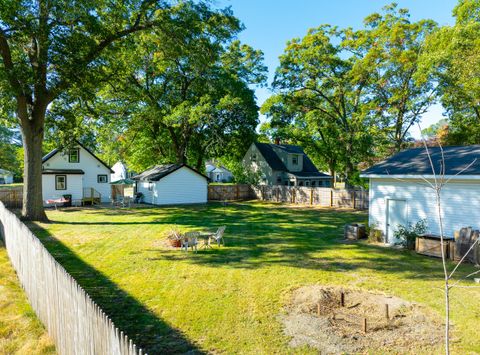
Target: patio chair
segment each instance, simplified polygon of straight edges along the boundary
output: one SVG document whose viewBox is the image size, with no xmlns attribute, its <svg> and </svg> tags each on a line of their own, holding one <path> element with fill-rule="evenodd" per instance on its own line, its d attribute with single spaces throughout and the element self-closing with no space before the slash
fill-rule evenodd
<svg viewBox="0 0 480 355">
<path fill-rule="evenodd" d="M 196 253 L 197 251 L 199 233 L 197 232 L 188 232 L 182 237 L 181 242 L 181 247 L 182 251 L 185 247 L 185 252 L 188 252 L 188 248 L 189 246 L 192 248 L 192 252 L 194 249 Z"/>
<path fill-rule="evenodd" d="M 217 242 L 218 246 L 220 246 L 220 244 L 224 244 L 222 245 L 225 246 L 224 239 L 224 234 L 226 227 L 227 226 L 223 226 L 219 228 L 215 234 L 213 234 L 211 238 L 215 241 Z"/>
</svg>

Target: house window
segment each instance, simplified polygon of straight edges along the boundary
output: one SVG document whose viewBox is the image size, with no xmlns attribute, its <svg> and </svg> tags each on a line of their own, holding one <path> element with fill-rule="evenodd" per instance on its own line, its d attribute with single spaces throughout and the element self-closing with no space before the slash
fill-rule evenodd
<svg viewBox="0 0 480 355">
<path fill-rule="evenodd" d="M 316 181 L 312 181 L 311 184 L 312 187 L 315 187 L 316 185 Z"/>
<path fill-rule="evenodd" d="M 298 155 L 293 155 L 292 158 L 292 165 L 298 165 Z"/>
<path fill-rule="evenodd" d="M 281 184 L 282 180 L 281 176 L 277 176 L 277 183 L 280 184 Z"/>
<path fill-rule="evenodd" d="M 251 156 L 251 160 L 252 162 L 256 162 L 257 161 L 257 157 L 256 154 L 252 154 Z"/>
<path fill-rule="evenodd" d="M 151 191 L 153 191 L 153 183 L 151 182 L 149 182 L 148 186 L 148 190 Z"/>
<path fill-rule="evenodd" d="M 107 183 L 108 181 L 107 175 L 97 175 L 97 183 Z"/>
<path fill-rule="evenodd" d="M 309 181 L 306 181 L 305 184 L 305 186 L 309 186 Z"/>
<path fill-rule="evenodd" d="M 69 150 L 69 163 L 79 163 L 79 150 L 78 148 L 74 148 Z"/>
<path fill-rule="evenodd" d="M 303 186 L 303 181 L 299 181 L 298 184 L 298 186 Z"/>
<path fill-rule="evenodd" d="M 58 190 L 66 190 L 67 188 L 67 182 L 66 175 L 55 175 L 55 189 Z"/>
</svg>

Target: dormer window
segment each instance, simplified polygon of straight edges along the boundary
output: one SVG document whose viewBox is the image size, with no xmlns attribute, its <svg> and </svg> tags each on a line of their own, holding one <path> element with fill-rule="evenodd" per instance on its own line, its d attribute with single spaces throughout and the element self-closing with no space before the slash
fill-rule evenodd
<svg viewBox="0 0 480 355">
<path fill-rule="evenodd" d="M 252 162 L 256 162 L 257 161 L 257 157 L 256 154 L 252 154 L 251 156 L 251 160 Z"/>
<path fill-rule="evenodd" d="M 69 150 L 69 163 L 79 163 L 79 150 L 78 148 L 74 148 Z"/>
<path fill-rule="evenodd" d="M 298 155 L 293 155 L 292 158 L 292 165 L 298 165 Z"/>
</svg>

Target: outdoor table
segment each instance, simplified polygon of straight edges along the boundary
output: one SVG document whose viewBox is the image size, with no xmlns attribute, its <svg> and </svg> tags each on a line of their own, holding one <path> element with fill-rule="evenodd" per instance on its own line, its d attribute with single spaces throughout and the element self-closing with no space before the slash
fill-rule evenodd
<svg viewBox="0 0 480 355">
<path fill-rule="evenodd" d="M 199 232 L 199 238 L 203 239 L 204 243 L 202 247 L 206 249 L 211 248 L 211 238 L 213 234 L 212 232 Z"/>
</svg>

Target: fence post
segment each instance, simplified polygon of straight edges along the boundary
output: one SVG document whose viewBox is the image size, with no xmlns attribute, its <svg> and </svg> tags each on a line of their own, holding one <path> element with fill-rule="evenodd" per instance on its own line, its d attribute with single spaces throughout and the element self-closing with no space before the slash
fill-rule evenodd
<svg viewBox="0 0 480 355">
<path fill-rule="evenodd" d="M 313 190 L 314 192 L 313 188 L 311 188 L 310 193 L 310 205 L 313 205 Z"/>
<path fill-rule="evenodd" d="M 353 190 L 353 209 L 357 208 L 356 207 L 356 190 Z"/>
<path fill-rule="evenodd" d="M 330 207 L 333 207 L 333 189 L 330 189 Z"/>
</svg>

